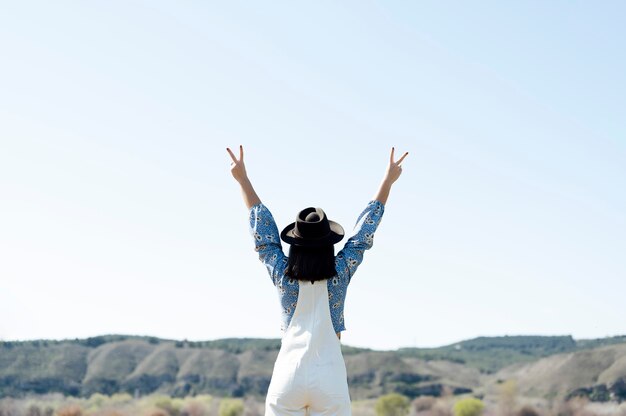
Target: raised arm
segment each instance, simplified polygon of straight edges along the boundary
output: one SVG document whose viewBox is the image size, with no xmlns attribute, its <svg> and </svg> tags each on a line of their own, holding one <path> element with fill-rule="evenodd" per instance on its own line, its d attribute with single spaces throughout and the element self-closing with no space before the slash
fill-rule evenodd
<svg viewBox="0 0 626 416">
<path fill-rule="evenodd" d="M 374 199 L 380 202 L 384 205 L 387 201 L 391 188 L 394 182 L 398 179 L 402 172 L 401 162 L 403 161 L 408 154 L 406 151 L 403 156 L 396 162 L 394 159 L 394 154 L 395 148 L 392 146 L 391 153 L 388 168 L 377 192 Z"/>
<path fill-rule="evenodd" d="M 228 147 L 226 148 L 232 160 L 231 167 L 231 172 L 236 181 L 239 183 L 246 208 L 250 209 L 255 205 L 261 202 L 252 185 L 247 175 L 244 162 L 243 146 L 240 144 L 240 156 L 239 161 Z"/>
<path fill-rule="evenodd" d="M 261 202 L 252 185 L 246 173 L 243 154 L 243 148 L 240 144 L 240 155 L 239 161 L 228 147 L 227 150 L 230 155 L 232 160 L 231 167 L 231 173 L 240 185 L 244 202 L 249 211 L 249 231 L 254 240 L 255 250 L 258 254 L 259 259 L 266 267 L 274 285 L 277 285 L 280 277 L 286 266 L 287 262 L 286 256 L 284 255 L 277 226 L 271 213 L 267 207 Z"/>
<path fill-rule="evenodd" d="M 372 247 L 374 235 L 381 221 L 385 208 L 391 187 L 401 174 L 402 170 L 400 164 L 408 154 L 408 151 L 396 162 L 394 159 L 394 148 L 392 147 L 390 159 L 388 167 L 380 187 L 373 200 L 369 201 L 367 205 L 358 217 L 352 235 L 346 242 L 343 248 L 339 252 L 336 257 L 336 263 L 337 271 L 342 275 L 346 277 L 349 282 L 362 261 L 364 252 Z"/>
</svg>

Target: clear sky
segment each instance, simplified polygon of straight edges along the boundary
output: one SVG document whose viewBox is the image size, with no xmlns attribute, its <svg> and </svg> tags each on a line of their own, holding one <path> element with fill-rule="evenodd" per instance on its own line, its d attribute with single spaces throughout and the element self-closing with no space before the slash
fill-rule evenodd
<svg viewBox="0 0 626 416">
<path fill-rule="evenodd" d="M 282 230 L 306 206 L 320 206 L 350 233 L 360 212 L 374 195 L 383 176 L 391 146 L 410 153 L 387 204 L 383 220 L 346 297 L 344 344 L 382 349 L 438 346 L 477 336 L 534 334 L 602 337 L 626 333 L 626 73 L 624 2 L 544 1 L 503 2 L 374 1 L 304 2 L 27 1 L 2 4 L 0 17 L 0 340 L 80 338 L 112 333 L 206 340 L 227 337 L 281 337 L 277 291 L 256 255 L 248 228 L 248 214 L 229 169 L 230 159 L 224 148 L 245 145 L 248 175 Z"/>
</svg>

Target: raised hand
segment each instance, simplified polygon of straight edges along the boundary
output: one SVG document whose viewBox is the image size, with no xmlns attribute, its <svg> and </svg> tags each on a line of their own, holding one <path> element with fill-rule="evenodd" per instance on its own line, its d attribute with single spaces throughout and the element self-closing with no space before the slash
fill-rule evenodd
<svg viewBox="0 0 626 416">
<path fill-rule="evenodd" d="M 394 154 L 395 148 L 392 146 L 389 163 L 386 174 L 385 179 L 389 181 L 390 184 L 394 183 L 398 179 L 402 172 L 402 168 L 401 163 L 405 158 L 409 154 L 406 151 L 398 161 L 394 161 Z"/>
<path fill-rule="evenodd" d="M 252 185 L 247 175 L 244 162 L 243 146 L 240 144 L 240 152 L 239 159 L 236 158 L 232 151 L 228 147 L 226 148 L 232 160 L 231 167 L 231 172 L 233 176 L 241 186 L 242 195 L 246 206 L 249 209 L 256 204 L 261 202 Z"/>
<path fill-rule="evenodd" d="M 390 156 L 389 163 L 386 173 L 374 198 L 374 199 L 379 201 L 383 204 L 386 204 L 391 188 L 394 182 L 398 179 L 402 172 L 401 162 L 403 161 L 408 154 L 406 151 L 403 156 L 397 161 L 394 160 L 394 154 L 396 148 L 392 147 Z"/>
<path fill-rule="evenodd" d="M 240 183 L 247 179 L 247 173 L 245 168 L 244 159 L 243 146 L 240 144 L 239 161 L 228 147 L 226 148 L 232 160 L 231 167 L 231 172 L 234 178 Z"/>
</svg>

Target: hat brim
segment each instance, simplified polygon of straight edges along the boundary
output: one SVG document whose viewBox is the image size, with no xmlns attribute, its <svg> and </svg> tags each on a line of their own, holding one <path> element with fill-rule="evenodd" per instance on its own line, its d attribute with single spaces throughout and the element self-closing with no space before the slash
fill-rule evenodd
<svg viewBox="0 0 626 416">
<path fill-rule="evenodd" d="M 293 234 L 296 222 L 290 224 L 282 230 L 280 237 L 285 242 L 293 245 L 304 246 L 315 246 L 332 245 L 342 240 L 345 234 L 342 226 L 334 221 L 328 220 L 331 232 L 327 235 L 318 239 L 305 239 L 298 237 Z"/>
</svg>

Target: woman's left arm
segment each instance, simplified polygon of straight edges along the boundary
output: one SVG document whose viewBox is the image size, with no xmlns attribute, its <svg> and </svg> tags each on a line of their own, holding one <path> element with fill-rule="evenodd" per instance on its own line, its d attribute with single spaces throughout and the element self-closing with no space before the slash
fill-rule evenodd
<svg viewBox="0 0 626 416">
<path fill-rule="evenodd" d="M 261 202 L 252 185 L 247 175 L 244 162 L 243 146 L 240 144 L 240 156 L 239 161 L 228 147 L 226 149 L 230 155 L 233 162 L 231 164 L 231 172 L 236 181 L 239 183 L 244 201 L 248 210 L 249 210 L 255 205 Z"/>
<path fill-rule="evenodd" d="M 388 167 L 383 180 L 373 200 L 370 201 L 367 206 L 358 217 L 353 234 L 346 242 L 342 250 L 340 250 L 336 257 L 336 266 L 348 276 L 348 283 L 363 259 L 364 251 L 370 249 L 373 244 L 374 234 L 382 218 L 387 201 L 392 185 L 400 177 L 402 170 L 401 163 L 409 153 L 407 152 L 397 161 L 394 160 L 395 147 L 392 147 Z"/>
</svg>

